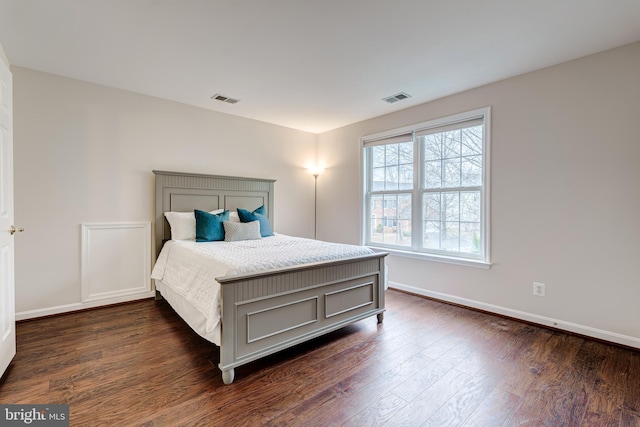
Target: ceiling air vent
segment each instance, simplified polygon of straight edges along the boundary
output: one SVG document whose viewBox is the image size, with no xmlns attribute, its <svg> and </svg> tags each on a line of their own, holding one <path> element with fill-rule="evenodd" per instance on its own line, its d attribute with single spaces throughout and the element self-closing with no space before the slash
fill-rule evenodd
<svg viewBox="0 0 640 427">
<path fill-rule="evenodd" d="M 211 97 L 211 99 L 212 99 L 227 103 L 234 104 L 238 103 L 241 100 L 223 96 L 225 95 L 216 94 Z"/>
<path fill-rule="evenodd" d="M 385 101 L 389 103 L 394 103 L 411 97 L 409 94 L 402 92 L 382 99 Z"/>
</svg>

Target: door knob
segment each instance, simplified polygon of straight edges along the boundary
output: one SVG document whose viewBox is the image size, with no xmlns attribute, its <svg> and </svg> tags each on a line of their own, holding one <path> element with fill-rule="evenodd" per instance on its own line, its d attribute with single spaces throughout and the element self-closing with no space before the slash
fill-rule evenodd
<svg viewBox="0 0 640 427">
<path fill-rule="evenodd" d="M 23 232 L 24 230 L 24 228 L 17 228 L 14 226 L 12 224 L 9 230 L 11 235 L 15 234 L 17 232 Z"/>
</svg>

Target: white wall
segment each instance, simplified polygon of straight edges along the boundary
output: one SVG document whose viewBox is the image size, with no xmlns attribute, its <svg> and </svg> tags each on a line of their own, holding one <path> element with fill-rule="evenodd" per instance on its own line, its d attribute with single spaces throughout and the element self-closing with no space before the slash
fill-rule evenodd
<svg viewBox="0 0 640 427">
<path fill-rule="evenodd" d="M 492 268 L 488 270 L 392 256 L 388 257 L 390 281 L 405 289 L 549 325 L 640 347 L 640 42 L 506 80 L 422 105 L 325 133 L 318 137 L 319 157 L 328 167 L 318 180 L 319 196 L 318 235 L 321 239 L 355 243 L 359 242 L 361 199 L 359 137 L 366 135 L 486 106 L 492 106 L 491 224 Z M 532 296 L 533 281 L 546 282 L 546 298 Z"/>
<path fill-rule="evenodd" d="M 2 60 L 8 68 L 10 65 L 9 61 L 8 59 L 3 48 L 1 42 L 0 45 L 0 60 Z"/>
<path fill-rule="evenodd" d="M 81 297 L 80 276 L 80 224 L 88 222 L 123 222 L 152 221 L 154 216 L 154 169 L 161 170 L 275 179 L 275 230 L 287 234 L 311 237 L 313 233 L 313 179 L 304 168 L 313 161 L 316 151 L 316 135 L 105 87 L 13 66 L 14 83 L 15 199 L 15 223 L 27 230 L 16 239 L 16 312 L 43 311 L 78 303 Z"/>
</svg>

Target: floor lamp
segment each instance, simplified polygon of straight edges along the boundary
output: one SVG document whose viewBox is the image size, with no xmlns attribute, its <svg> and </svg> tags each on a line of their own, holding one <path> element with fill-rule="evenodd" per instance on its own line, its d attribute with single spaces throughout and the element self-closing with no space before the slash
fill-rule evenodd
<svg viewBox="0 0 640 427">
<path fill-rule="evenodd" d="M 322 171 L 322 169 L 318 167 L 309 167 L 308 170 L 314 178 L 314 239 L 318 238 L 317 237 L 317 181 L 318 177 Z"/>
<path fill-rule="evenodd" d="M 317 170 L 316 169 L 313 173 L 314 181 L 314 239 L 317 239 L 317 181 L 319 174 Z"/>
</svg>

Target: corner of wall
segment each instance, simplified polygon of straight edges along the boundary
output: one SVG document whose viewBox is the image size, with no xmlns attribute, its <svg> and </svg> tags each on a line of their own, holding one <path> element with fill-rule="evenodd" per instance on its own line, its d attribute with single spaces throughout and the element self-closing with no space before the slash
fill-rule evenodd
<svg viewBox="0 0 640 427">
<path fill-rule="evenodd" d="M 10 63 L 8 59 L 1 43 L 0 41 L 0 59 L 2 59 L 8 68 L 10 67 Z"/>
</svg>

